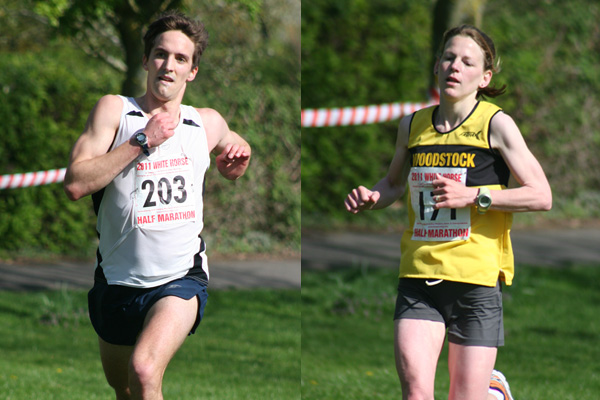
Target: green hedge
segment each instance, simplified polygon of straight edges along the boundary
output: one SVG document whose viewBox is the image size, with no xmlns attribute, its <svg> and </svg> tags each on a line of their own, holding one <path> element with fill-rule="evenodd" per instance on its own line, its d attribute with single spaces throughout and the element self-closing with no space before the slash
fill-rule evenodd
<svg viewBox="0 0 600 400">
<path fill-rule="evenodd" d="M 111 71 L 88 61 L 70 48 L 54 46 L 46 51 L 37 53 L 3 54 L 0 58 L 0 78 L 2 94 L 0 98 L 0 118 L 3 122 L 3 144 L 0 148 L 0 170 L 2 174 L 10 174 L 67 167 L 70 149 L 82 130 L 88 113 L 101 95 L 115 91 L 119 84 L 118 79 Z M 70 202 L 66 197 L 60 183 L 46 186 L 0 190 L 0 251 L 33 255 L 43 252 L 70 254 L 75 256 L 92 255 L 95 244 L 95 219 L 89 198 L 76 203 Z"/>
<path fill-rule="evenodd" d="M 300 250 L 300 109 L 298 88 L 277 86 L 271 84 L 253 85 L 240 82 L 229 88 L 230 97 L 235 97 L 235 103 L 220 97 L 218 91 L 204 91 L 201 83 L 189 87 L 185 102 L 201 107 L 213 107 L 227 118 L 230 128 L 244 137 L 252 146 L 252 157 L 250 166 L 244 177 L 234 182 L 223 180 L 213 164 L 207 177 L 205 196 L 205 236 L 209 245 L 216 246 L 220 253 L 259 251 L 267 252 L 283 244 L 293 250 Z"/>
<path fill-rule="evenodd" d="M 596 218 L 600 216 L 600 162 L 600 126 L 598 94 L 600 90 L 600 52 L 597 20 L 600 16 L 600 4 L 579 0 L 568 2 L 539 2 L 509 0 L 487 2 L 482 26 L 494 39 L 503 63 L 503 70 L 493 79 L 508 86 L 508 92 L 494 101 L 516 120 L 531 149 L 541 162 L 553 188 L 554 206 L 551 213 L 519 216 L 519 221 L 534 221 L 538 218 Z M 358 106 L 394 102 L 417 102 L 425 100 L 430 77 L 431 29 L 434 1 L 384 0 L 368 2 L 361 0 L 325 0 L 318 2 L 307 2 L 302 11 L 302 108 Z M 402 224 L 402 205 L 398 202 L 393 209 L 357 217 L 345 212 L 343 201 L 349 190 L 358 185 L 372 186 L 385 175 L 392 157 L 398 120 L 390 123 L 354 127 L 302 128 L 302 205 L 303 227 L 345 226 L 351 222 L 380 227 Z M 390 225 L 390 218 L 399 222 Z"/>
<path fill-rule="evenodd" d="M 398 1 L 381 1 L 369 2 L 358 0 L 343 1 L 327 0 L 321 2 L 321 7 L 309 6 L 302 8 L 302 108 L 359 106 L 395 102 L 426 102 L 430 75 L 427 67 L 430 61 L 429 42 L 431 26 L 432 2 Z M 302 205 L 303 227 L 315 226 L 320 228 L 359 220 L 344 211 L 343 200 L 348 191 L 359 184 L 371 186 L 384 176 L 392 156 L 396 137 L 397 121 L 380 124 L 331 128 L 302 128 Z M 366 214 L 360 218 L 369 224 L 388 221 L 396 213 L 395 209 Z"/>
<path fill-rule="evenodd" d="M 185 102 L 200 107 L 215 107 L 229 122 L 231 128 L 245 137 L 253 147 L 253 157 L 247 175 L 234 183 L 222 179 L 213 165 L 207 177 L 205 215 L 205 237 L 212 252 L 229 253 L 298 250 L 300 245 L 299 106 L 299 81 L 284 84 L 271 80 L 238 81 L 224 88 L 221 81 L 199 79 L 189 87 Z M 0 118 L 3 122 L 3 144 L 0 148 L 0 175 L 66 167 L 70 149 L 81 132 L 91 108 L 103 94 L 119 92 L 122 76 L 63 43 L 38 52 L 12 54 L 7 52 L 0 57 Z M 89 196 L 77 202 L 68 201 L 60 183 L 46 186 L 0 190 L 0 258 L 18 255 L 33 256 L 42 252 L 81 257 L 92 257 L 96 246 L 95 218 Z"/>
</svg>

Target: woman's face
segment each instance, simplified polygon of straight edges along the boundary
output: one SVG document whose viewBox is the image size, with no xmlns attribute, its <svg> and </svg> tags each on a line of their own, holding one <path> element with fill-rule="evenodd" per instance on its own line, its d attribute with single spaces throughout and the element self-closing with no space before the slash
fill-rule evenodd
<svg viewBox="0 0 600 400">
<path fill-rule="evenodd" d="M 492 71 L 488 70 L 484 72 L 484 53 L 477 43 L 471 37 L 458 35 L 453 37 L 447 42 L 443 52 L 436 66 L 436 71 L 438 78 L 438 83 L 441 93 L 451 98 L 460 99 L 471 96 L 476 97 L 478 89 L 486 87 L 490 82 L 492 75 Z"/>
</svg>

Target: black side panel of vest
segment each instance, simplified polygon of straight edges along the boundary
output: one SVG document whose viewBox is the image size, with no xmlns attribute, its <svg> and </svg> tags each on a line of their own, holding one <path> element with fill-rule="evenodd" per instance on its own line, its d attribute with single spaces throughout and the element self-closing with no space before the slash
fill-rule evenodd
<svg viewBox="0 0 600 400">
<path fill-rule="evenodd" d="M 201 253 L 205 252 L 206 248 L 205 243 L 201 236 L 199 236 L 201 241 L 199 252 L 195 255 L 194 260 L 194 264 L 192 268 L 188 272 L 186 275 L 187 276 L 195 279 L 208 286 L 208 277 L 206 273 L 203 268 L 203 261 L 200 255 Z"/>
<path fill-rule="evenodd" d="M 96 216 L 98 216 L 98 214 L 101 202 L 104 194 L 105 188 L 103 188 L 97 192 L 93 193 L 91 197 L 92 197 L 93 205 Z"/>
<path fill-rule="evenodd" d="M 96 253 L 97 259 L 97 265 L 98 265 L 95 270 L 94 276 L 94 280 L 100 282 L 107 283 L 106 277 L 105 276 L 101 265 L 102 261 L 102 257 L 98 248 Z"/>
<path fill-rule="evenodd" d="M 197 127 L 201 127 L 197 123 L 190 119 L 184 119 L 183 122 L 183 124 L 192 126 Z"/>
<path fill-rule="evenodd" d="M 97 268 L 95 269 L 94 280 L 97 281 L 106 283 L 107 281 L 101 266 L 102 261 L 102 257 L 98 248 L 96 253 L 97 261 Z M 99 211 L 102 199 L 104 194 L 105 187 L 97 192 L 93 193 L 92 196 L 93 205 L 96 216 L 98 216 Z M 97 232 L 99 239 L 101 233 Z"/>
</svg>

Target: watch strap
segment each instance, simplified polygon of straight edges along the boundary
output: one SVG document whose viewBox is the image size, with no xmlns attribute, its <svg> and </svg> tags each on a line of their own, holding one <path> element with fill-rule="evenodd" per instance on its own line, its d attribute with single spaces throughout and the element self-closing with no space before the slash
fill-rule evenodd
<svg viewBox="0 0 600 400">
<path fill-rule="evenodd" d="M 142 148 L 143 153 L 147 156 L 151 155 L 150 154 L 149 151 L 148 140 L 146 135 L 142 133 L 140 133 L 140 135 L 143 134 L 145 139 L 145 141 L 142 141 L 137 138 L 137 135 L 135 135 L 135 140 L 138 145 Z"/>
<path fill-rule="evenodd" d="M 492 202 L 490 189 L 486 187 L 480 187 L 478 193 L 476 200 L 477 211 L 480 215 L 486 213 L 491 206 Z"/>
</svg>

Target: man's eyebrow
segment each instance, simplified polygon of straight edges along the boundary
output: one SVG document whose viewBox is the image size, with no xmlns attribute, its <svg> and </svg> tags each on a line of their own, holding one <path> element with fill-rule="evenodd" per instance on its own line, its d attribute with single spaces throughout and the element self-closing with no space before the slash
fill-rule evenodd
<svg viewBox="0 0 600 400">
<path fill-rule="evenodd" d="M 156 46 L 153 50 L 153 52 L 161 51 L 165 53 L 170 53 L 168 50 L 161 46 Z M 191 55 L 189 55 L 185 53 L 177 52 L 178 53 L 173 53 L 177 56 L 181 56 L 186 58 L 187 59 L 191 58 Z"/>
</svg>

